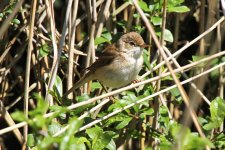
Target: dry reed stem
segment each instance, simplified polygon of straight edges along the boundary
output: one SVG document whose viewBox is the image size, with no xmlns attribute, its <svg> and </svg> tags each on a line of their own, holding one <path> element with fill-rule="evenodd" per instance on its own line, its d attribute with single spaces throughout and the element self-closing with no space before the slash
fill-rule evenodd
<svg viewBox="0 0 225 150">
<path fill-rule="evenodd" d="M 54 15 L 53 4 L 52 0 L 50 1 L 46 1 L 47 12 L 50 18 L 50 26 L 52 39 L 53 53 L 53 58 L 52 67 L 50 73 L 50 75 L 52 75 L 54 71 L 54 66 L 56 65 L 58 56 L 57 46 L 56 41 L 56 37 L 55 35 L 56 31 L 55 24 L 54 19 L 55 21 Z M 49 82 L 48 89 L 47 91 L 46 89 L 46 100 L 48 100 L 49 104 L 49 106 L 53 105 L 53 101 L 51 96 L 48 94 L 48 90 L 52 89 L 51 88 L 50 83 L 52 82 Z M 53 80 L 55 79 L 50 78 Z"/>
<path fill-rule="evenodd" d="M 201 91 L 192 81 L 190 84 L 192 88 L 196 90 L 196 91 L 205 101 L 208 105 L 210 105 L 210 101 L 209 100 Z M 177 61 L 177 60 L 172 57 L 172 60 L 176 67 L 179 68 L 181 67 Z M 172 55 L 169 50 L 165 47 L 164 48 L 165 52 L 169 55 L 167 56 L 172 56 Z M 186 79 L 188 79 L 189 78 L 187 74 L 183 72 L 181 72 L 182 76 Z"/>
<path fill-rule="evenodd" d="M 30 71 L 31 65 L 31 56 L 33 48 L 33 44 L 32 44 L 34 28 L 35 14 L 36 10 L 37 0 L 33 0 L 32 3 L 32 9 L 31 20 L 29 26 L 29 31 L 28 44 L 28 48 L 26 62 L 25 80 L 24 91 L 24 113 L 26 118 L 28 119 L 28 112 L 29 90 Z M 24 126 L 23 137 L 24 135 L 24 144 L 25 146 L 27 142 L 28 130 L 28 125 Z"/>
<path fill-rule="evenodd" d="M 159 115 L 160 101 L 162 101 L 164 100 L 160 98 L 164 97 L 160 94 L 157 100 L 157 97 L 154 102 L 154 111 L 153 126 L 152 124 L 153 129 L 158 130 L 159 126 Z M 161 29 L 160 44 L 163 45 L 164 45 L 164 36 L 166 24 L 166 12 L 167 0 L 163 0 L 163 11 L 162 9 L 163 13 Z M 155 138 L 154 141 L 150 141 L 150 143 L 152 146 L 152 147 L 156 148 L 156 146 L 157 146 L 159 142 L 158 139 Z M 158 80 L 156 83 L 157 87 L 156 88 L 156 92 L 160 91 L 161 87 L 161 80 Z M 158 74 L 161 74 L 162 72 L 162 67 L 160 67 L 158 71 Z M 159 63 L 162 62 L 162 57 L 160 56 L 158 60 Z M 151 35 L 153 34 L 151 33 L 150 33 Z M 143 147 L 142 149 L 144 149 Z"/>
<path fill-rule="evenodd" d="M 97 24 L 96 22 L 96 27 L 98 27 L 96 33 L 95 32 L 95 37 L 100 37 L 102 32 L 103 27 L 106 17 L 109 12 L 109 8 L 112 1 L 113 0 L 107 0 L 105 5 L 104 9 L 103 9 L 98 13 L 100 13 L 98 17 Z"/>
<path fill-rule="evenodd" d="M 14 120 L 12 119 L 9 113 L 6 109 L 1 100 L 0 103 L 0 111 L 2 115 L 6 121 L 9 126 L 14 126 L 15 124 Z M 13 132 L 15 135 L 20 144 L 22 145 L 24 141 L 24 139 L 22 135 L 18 129 L 14 129 L 16 130 L 13 130 Z"/>
<path fill-rule="evenodd" d="M 126 2 L 124 3 L 113 12 L 111 16 L 114 17 L 116 16 L 130 5 L 130 2 Z"/>
<path fill-rule="evenodd" d="M 55 63 L 53 63 L 52 67 L 52 71 L 50 75 L 50 80 L 48 84 L 48 88 L 47 93 L 45 99 L 51 104 L 49 105 L 53 105 L 52 97 L 48 92 L 48 91 L 52 90 L 53 86 L 55 82 L 58 69 L 60 63 L 61 53 L 62 55 L 62 50 L 64 43 L 66 35 L 67 28 L 69 17 L 71 10 L 73 0 L 69 0 L 67 6 L 65 19 L 63 24 L 63 28 L 61 36 L 59 43 L 59 46 L 57 54 L 57 59 Z"/>
<path fill-rule="evenodd" d="M 72 14 L 71 12 L 72 18 L 72 22 L 71 33 L 70 38 L 69 49 L 68 53 L 69 51 L 68 65 L 67 76 L 68 74 L 67 81 L 67 90 L 71 88 L 73 84 L 73 78 L 74 70 L 73 72 L 74 60 L 74 52 L 73 52 L 75 40 L 75 33 L 76 27 L 75 25 L 77 16 L 78 6 L 78 0 L 74 0 L 73 9 Z M 67 96 L 69 97 L 67 98 L 73 98 L 73 95 L 71 94 Z"/>
</svg>

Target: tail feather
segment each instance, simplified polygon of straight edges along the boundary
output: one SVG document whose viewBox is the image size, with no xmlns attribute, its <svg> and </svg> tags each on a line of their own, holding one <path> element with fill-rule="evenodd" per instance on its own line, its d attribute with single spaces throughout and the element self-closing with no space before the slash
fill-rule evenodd
<svg viewBox="0 0 225 150">
<path fill-rule="evenodd" d="M 64 94 L 64 97 L 68 96 L 67 95 L 75 90 L 80 87 L 87 82 L 91 80 L 93 80 L 90 74 L 89 73 L 85 74 L 78 82 L 77 81 L 75 85 Z"/>
</svg>

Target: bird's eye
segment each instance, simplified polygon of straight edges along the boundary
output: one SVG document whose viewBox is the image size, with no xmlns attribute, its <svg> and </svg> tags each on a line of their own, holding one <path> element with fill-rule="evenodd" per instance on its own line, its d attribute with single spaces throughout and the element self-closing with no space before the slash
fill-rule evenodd
<svg viewBox="0 0 225 150">
<path fill-rule="evenodd" d="M 132 41 L 128 42 L 131 44 L 129 45 L 135 46 L 136 44 Z"/>
</svg>

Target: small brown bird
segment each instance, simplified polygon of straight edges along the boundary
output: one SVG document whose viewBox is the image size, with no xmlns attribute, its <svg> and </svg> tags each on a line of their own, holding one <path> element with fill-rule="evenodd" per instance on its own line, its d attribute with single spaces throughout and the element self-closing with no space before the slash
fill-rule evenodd
<svg viewBox="0 0 225 150">
<path fill-rule="evenodd" d="M 87 68 L 88 72 L 79 80 L 73 88 L 69 90 L 70 92 L 73 90 L 78 88 L 85 83 L 91 80 L 98 80 L 104 85 L 108 87 L 117 88 L 124 86 L 130 83 L 134 80 L 135 80 L 138 74 L 142 67 L 143 63 L 143 55 L 142 57 L 143 48 L 148 47 L 145 43 L 143 39 L 138 33 L 134 32 L 130 32 L 130 33 L 125 34 L 115 43 L 110 45 L 105 48 L 102 54 L 91 66 Z"/>
</svg>

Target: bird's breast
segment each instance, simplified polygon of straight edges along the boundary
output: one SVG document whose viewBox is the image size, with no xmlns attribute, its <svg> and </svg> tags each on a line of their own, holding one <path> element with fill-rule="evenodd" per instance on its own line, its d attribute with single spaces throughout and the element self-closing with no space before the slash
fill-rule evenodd
<svg viewBox="0 0 225 150">
<path fill-rule="evenodd" d="M 118 57 L 114 59 L 112 63 L 97 70 L 96 71 L 95 73 L 98 80 L 106 86 L 116 88 L 124 86 L 128 84 L 132 81 L 136 79 L 138 74 L 142 67 L 143 61 L 143 57 L 141 56 L 137 58 L 127 55 L 123 55 L 120 57 Z"/>
</svg>

